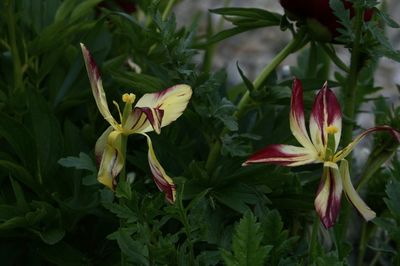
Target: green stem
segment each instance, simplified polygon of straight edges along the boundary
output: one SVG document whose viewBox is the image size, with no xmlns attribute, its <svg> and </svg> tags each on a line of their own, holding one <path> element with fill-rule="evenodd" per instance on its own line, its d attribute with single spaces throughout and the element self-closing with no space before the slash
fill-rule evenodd
<svg viewBox="0 0 400 266">
<path fill-rule="evenodd" d="M 362 30 L 363 18 L 363 11 L 359 8 L 356 9 L 355 24 L 355 37 L 351 55 L 350 68 L 349 73 L 345 87 L 345 91 L 344 92 L 345 96 L 344 109 L 344 115 L 351 121 L 344 123 L 343 134 L 342 139 L 343 143 L 350 143 L 352 139 L 352 134 L 354 126 L 355 109 L 356 105 L 357 86 L 360 69 L 359 63 L 360 59 L 360 50 L 361 46 L 360 43 Z"/>
<path fill-rule="evenodd" d="M 189 265 L 194 265 L 195 260 L 194 255 L 193 242 L 192 244 L 191 238 L 192 240 L 190 226 L 187 214 L 188 209 L 183 206 L 182 198 L 182 194 L 184 190 L 184 185 L 183 183 L 182 189 L 177 202 L 177 207 L 178 207 L 181 220 L 182 223 L 184 227 L 185 233 L 187 238 L 187 242 L 189 246 L 190 261 Z"/>
<path fill-rule="evenodd" d="M 121 138 L 121 152 L 125 161 L 124 162 L 123 167 L 119 175 L 119 182 L 125 182 L 127 181 L 126 176 L 126 149 L 128 136 L 122 135 Z M 126 264 L 126 259 L 125 254 L 124 254 L 121 249 L 121 266 L 127 265 Z M 120 229 L 124 227 L 125 227 L 126 221 L 125 223 L 125 219 L 121 218 L 119 219 Z M 119 205 L 125 205 L 125 200 L 122 196 L 120 199 L 119 197 Z"/>
<path fill-rule="evenodd" d="M 14 14 L 15 14 L 14 8 L 13 1 L 9 0 L 11 1 L 6 1 L 7 15 L 7 19 L 9 39 L 9 45 L 11 49 L 11 53 L 13 61 L 14 91 L 18 91 L 23 89 L 23 78 L 21 62 L 20 56 L 18 50 L 16 38 L 16 28 L 15 30 L 16 23 Z"/>
<path fill-rule="evenodd" d="M 357 264 L 358 266 L 362 266 L 363 265 L 363 261 L 365 253 L 367 242 L 367 224 L 364 222 L 362 226 L 361 233 L 361 237 L 359 247 L 358 260 Z"/>
<path fill-rule="evenodd" d="M 169 15 L 176 1 L 177 0 L 169 0 L 165 9 L 164 10 L 163 14 L 162 15 L 162 20 L 165 21 Z"/>
<path fill-rule="evenodd" d="M 344 116 L 350 120 L 348 122 L 344 122 L 344 125 L 342 133 L 342 143 L 346 144 L 351 142 L 354 125 L 353 121 L 354 121 L 355 114 L 356 100 L 358 80 L 360 69 L 359 65 L 360 55 L 360 50 L 361 46 L 360 43 L 362 30 L 363 18 L 363 12 L 361 8 L 356 8 L 355 22 L 354 29 L 355 33 L 355 37 L 352 49 L 351 54 L 350 68 L 346 83 L 344 87 L 345 100 L 344 105 Z M 346 236 L 346 232 L 345 228 L 348 228 L 349 218 L 351 217 L 350 213 L 351 209 L 347 204 L 345 209 L 343 207 L 343 216 L 339 217 L 343 220 L 343 230 L 340 235 L 340 239 L 337 241 L 343 241 Z M 351 160 L 349 160 L 349 164 L 351 168 Z"/>
<path fill-rule="evenodd" d="M 301 44 L 304 43 L 305 37 L 306 36 L 304 31 L 299 31 L 294 37 L 273 59 L 267 66 L 265 66 L 259 75 L 253 83 L 254 89 L 256 91 L 260 89 L 265 81 L 276 68 L 285 58 L 298 49 Z M 217 159 L 220 154 L 221 144 L 221 137 L 225 135 L 229 131 L 225 127 L 220 134 L 220 138 L 216 140 L 211 147 L 207 160 L 206 164 L 206 168 L 209 172 L 213 170 Z M 242 117 L 245 113 L 249 104 L 252 100 L 249 91 L 246 91 L 240 100 L 237 106 L 237 110 L 232 115 L 238 119 Z"/>
</svg>

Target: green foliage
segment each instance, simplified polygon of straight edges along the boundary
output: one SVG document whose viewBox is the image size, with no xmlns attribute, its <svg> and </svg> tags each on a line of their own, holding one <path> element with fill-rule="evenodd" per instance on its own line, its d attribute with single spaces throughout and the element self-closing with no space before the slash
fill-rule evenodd
<svg viewBox="0 0 400 266">
<path fill-rule="evenodd" d="M 398 150 L 398 142 L 384 134 L 376 134 L 368 160 L 361 165 L 355 165 L 352 177 L 356 180 L 361 176 L 362 196 L 380 216 L 371 223 L 359 225 L 361 218 L 349 215 L 346 205 L 341 208 L 343 213 L 334 230 L 312 229 L 311 217 L 315 214 L 314 201 L 321 173 L 320 164 L 288 168 L 270 165 L 241 166 L 248 156 L 267 145 L 283 143 L 299 145 L 290 128 L 289 116 L 293 75 L 302 80 L 304 88 L 304 104 L 307 122 L 316 92 L 326 80 L 344 106 L 349 73 L 354 70 L 336 52 L 336 45 L 311 42 L 307 34 L 286 54 L 265 62 L 268 72 L 256 87 L 249 69 L 236 65 L 240 80 L 236 83 L 227 69 L 214 69 L 213 56 L 222 41 L 243 32 L 266 27 L 288 28 L 295 38 L 304 32 L 304 21 L 295 22 L 280 14 L 263 9 L 229 6 L 210 10 L 208 30 L 204 36 L 199 34 L 200 16 L 195 16 L 191 24 L 181 27 L 168 4 L 178 4 L 182 1 L 135 0 L 135 12 L 128 15 L 118 1 L 38 0 L 0 1 L 0 151 L 0 265 L 335 265 L 347 265 L 358 256 L 359 265 L 371 260 L 378 265 L 399 264 L 400 222 L 400 161 L 395 156 L 388 167 L 384 164 Z M 148 160 L 148 146 L 138 133 L 128 140 L 125 167 L 114 190 L 106 189 L 97 179 L 99 162 L 93 157 L 96 141 L 108 125 L 100 113 L 93 97 L 78 43 L 85 43 L 99 67 L 110 111 L 115 118 L 118 114 L 113 102 L 121 102 L 122 93 L 134 93 L 138 100 L 143 94 L 160 91 L 176 84 L 187 84 L 192 87 L 193 95 L 187 108 L 176 122 L 161 129 L 161 135 L 150 132 L 157 158 L 176 186 L 176 202 L 170 205 L 154 183 Z M 371 21 L 362 23 L 355 109 L 368 101 L 374 101 L 376 123 L 400 128 L 400 108 L 393 108 L 386 99 L 373 97 L 383 89 L 375 85 L 374 74 L 378 66 L 378 59 L 383 56 L 398 60 L 400 55 L 386 37 L 385 25 L 397 30 L 400 26 L 372 0 L 353 2 L 360 9 L 373 8 L 374 16 Z M 355 19 L 341 1 L 331 0 L 330 5 L 343 27 L 339 29 L 341 35 L 337 40 L 353 53 Z M 356 121 L 353 117 L 343 117 L 343 128 Z M 215 24 L 210 13 L 222 21 Z M 281 62 L 293 64 L 283 70 Z M 294 59 L 282 62 L 290 53 Z M 223 21 L 233 26 L 225 29 Z M 346 234 L 347 229 L 352 233 L 349 239 Z M 105 2 L 116 8 L 109 9 Z"/>
<path fill-rule="evenodd" d="M 249 212 L 246 212 L 243 217 L 235 228 L 234 235 L 232 241 L 232 252 L 224 250 L 222 251 L 222 255 L 226 265 L 264 265 L 265 260 L 272 248 L 271 246 L 261 245 L 262 235 L 260 235 L 261 232 L 259 223 L 257 223 L 256 217 Z"/>
</svg>

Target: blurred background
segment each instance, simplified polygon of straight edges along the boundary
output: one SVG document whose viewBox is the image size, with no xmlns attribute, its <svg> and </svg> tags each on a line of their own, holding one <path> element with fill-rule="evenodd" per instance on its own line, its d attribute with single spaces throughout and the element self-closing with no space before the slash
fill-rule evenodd
<svg viewBox="0 0 400 266">
<path fill-rule="evenodd" d="M 235 66 L 237 61 L 250 79 L 254 79 L 259 72 L 280 50 L 288 41 L 291 36 L 289 32 L 283 32 L 274 27 L 268 27 L 246 32 L 223 41 L 218 46 L 216 50 L 214 65 L 214 69 L 226 68 L 229 78 L 232 83 L 238 83 L 242 81 Z M 189 25 L 197 15 L 199 17 L 200 25 L 199 29 L 201 33 L 206 31 L 207 23 L 206 10 L 223 7 L 227 1 L 219 0 L 208 0 L 196 1 L 184 0 L 175 9 L 177 20 L 180 25 Z M 399 92 L 395 84 L 400 84 L 400 64 L 389 59 L 383 58 L 379 64 L 379 69 L 376 73 L 375 77 L 377 86 L 381 86 L 385 88 L 384 95 L 388 97 L 393 98 L 393 102 L 398 102 L 398 98 Z M 237 0 L 233 0 L 228 4 L 233 7 L 253 7 L 267 9 L 279 13 L 283 13 L 283 9 L 280 5 L 278 0 L 255 0 L 249 1 Z M 396 22 L 400 23 L 400 1 L 396 0 L 383 1 L 387 11 Z M 388 29 L 389 40 L 396 49 L 400 49 L 400 32 L 395 29 Z M 285 65 L 291 65 L 296 56 L 291 56 L 280 66 L 280 70 L 285 70 Z M 341 58 L 346 62 L 348 61 L 348 55 L 346 51 L 337 46 Z M 221 15 L 211 14 L 211 18 L 214 24 L 220 23 Z M 224 21 L 223 27 L 226 28 L 232 27 L 229 22 Z"/>
</svg>

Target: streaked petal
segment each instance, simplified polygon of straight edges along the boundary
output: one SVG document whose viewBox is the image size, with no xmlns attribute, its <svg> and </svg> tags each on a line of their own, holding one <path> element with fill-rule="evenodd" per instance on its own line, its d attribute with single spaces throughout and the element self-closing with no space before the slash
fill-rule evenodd
<svg viewBox="0 0 400 266">
<path fill-rule="evenodd" d="M 327 87 L 327 83 L 325 83 L 322 89 L 318 93 L 316 97 L 314 102 L 310 119 L 310 131 L 311 139 L 319 154 L 323 157 L 325 156 L 325 151 L 327 143 L 327 135 L 326 128 L 334 126 L 337 130 L 337 133 L 335 135 L 335 152 L 338 147 L 341 135 L 342 122 L 342 118 L 341 109 L 338 101 L 336 97 L 332 91 Z"/>
<path fill-rule="evenodd" d="M 145 94 L 140 98 L 135 107 L 144 108 L 148 108 L 156 110 L 163 111 L 162 119 L 161 123 L 161 127 L 168 125 L 172 122 L 176 120 L 183 112 L 187 106 L 192 93 L 190 86 L 182 84 L 181 85 L 177 85 L 156 93 Z M 150 121 L 147 121 L 144 126 L 140 128 L 140 131 L 135 131 L 138 133 L 142 133 L 152 131 L 154 127 Z M 128 122 L 132 125 L 136 123 L 137 119 L 131 117 Z M 134 112 L 131 112 L 132 116 L 135 116 Z"/>
<path fill-rule="evenodd" d="M 294 78 L 293 85 L 291 101 L 290 122 L 290 128 L 293 134 L 300 144 L 304 147 L 310 150 L 315 150 L 315 148 L 311 142 L 310 138 L 309 138 L 305 124 L 304 112 L 303 97 L 303 90 L 302 85 L 300 80 Z"/>
<path fill-rule="evenodd" d="M 172 180 L 165 172 L 165 171 L 159 162 L 155 154 L 150 137 L 146 134 L 141 134 L 145 136 L 146 136 L 149 149 L 148 152 L 148 160 L 150 168 L 151 171 L 153 175 L 153 179 L 159 190 L 165 193 L 165 196 L 167 200 L 171 203 L 175 203 L 176 193 L 176 187 Z"/>
<path fill-rule="evenodd" d="M 351 182 L 349 171 L 349 168 L 347 160 L 342 160 L 340 166 L 340 171 L 343 183 L 344 189 L 344 191 L 347 197 L 352 204 L 363 217 L 366 221 L 367 221 L 371 220 L 376 217 L 376 213 L 369 208 L 366 204 L 361 198 L 354 188 Z"/>
<path fill-rule="evenodd" d="M 122 169 L 124 165 L 125 158 L 121 151 L 122 146 L 121 140 L 122 134 L 118 131 L 112 131 L 108 136 L 101 162 L 100 167 L 98 174 L 98 181 L 106 186 L 111 189 L 114 190 L 117 184 L 116 178 Z"/>
<path fill-rule="evenodd" d="M 113 131 L 113 126 L 112 128 L 111 126 L 107 128 L 98 139 L 96 142 L 95 147 L 95 158 L 98 165 L 100 165 L 104 151 L 106 147 L 108 139 L 109 134 Z"/>
<path fill-rule="evenodd" d="M 118 124 L 112 116 L 109 110 L 105 93 L 103 87 L 102 82 L 98 68 L 95 62 L 88 49 L 81 42 L 81 47 L 85 64 L 90 82 L 92 90 L 93 95 L 98 108 L 103 117 L 107 121 L 115 128 Z"/>
<path fill-rule="evenodd" d="M 260 163 L 267 163 L 280 165 L 287 166 L 296 166 L 318 162 L 318 160 L 313 152 L 311 152 L 305 148 L 290 145 L 276 144 L 268 146 L 252 155 L 248 160 L 243 163 L 243 166 L 251 164 Z"/>
<path fill-rule="evenodd" d="M 371 128 L 365 131 L 360 134 L 349 144 L 344 148 L 335 154 L 334 159 L 335 162 L 339 161 L 346 157 L 364 137 L 370 133 L 377 131 L 388 131 L 399 143 L 400 141 L 400 132 L 397 130 L 389 126 L 383 125 L 385 126 L 379 126 Z"/>
<path fill-rule="evenodd" d="M 340 209 L 341 198 L 343 187 L 338 167 L 336 164 L 326 164 L 324 166 L 323 175 L 317 192 L 317 196 L 314 202 L 315 207 L 318 214 L 326 229 L 332 227 L 335 223 L 337 219 Z"/>
<path fill-rule="evenodd" d="M 130 131 L 137 133 L 146 132 L 151 130 L 148 130 L 149 126 L 158 134 L 160 134 L 163 119 L 164 115 L 164 110 L 157 108 L 139 107 L 135 107 L 128 118 L 126 123 L 125 123 L 124 127 Z"/>
</svg>

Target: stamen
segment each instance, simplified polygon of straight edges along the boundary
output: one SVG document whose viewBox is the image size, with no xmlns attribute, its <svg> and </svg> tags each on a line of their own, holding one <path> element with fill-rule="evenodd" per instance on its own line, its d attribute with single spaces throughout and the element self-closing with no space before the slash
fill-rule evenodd
<svg viewBox="0 0 400 266">
<path fill-rule="evenodd" d="M 117 108 L 120 120 L 121 122 L 122 120 L 122 115 L 120 109 L 120 108 L 117 102 L 113 101 L 113 103 L 116 107 Z"/>
<path fill-rule="evenodd" d="M 122 101 L 126 103 L 133 104 L 135 100 L 136 97 L 135 94 L 131 93 L 127 94 L 129 93 L 125 93 L 124 95 L 123 93 L 122 100 Z"/>
<path fill-rule="evenodd" d="M 329 126 L 326 128 L 326 132 L 329 134 L 336 134 L 338 132 L 338 128 L 335 126 Z"/>
</svg>

